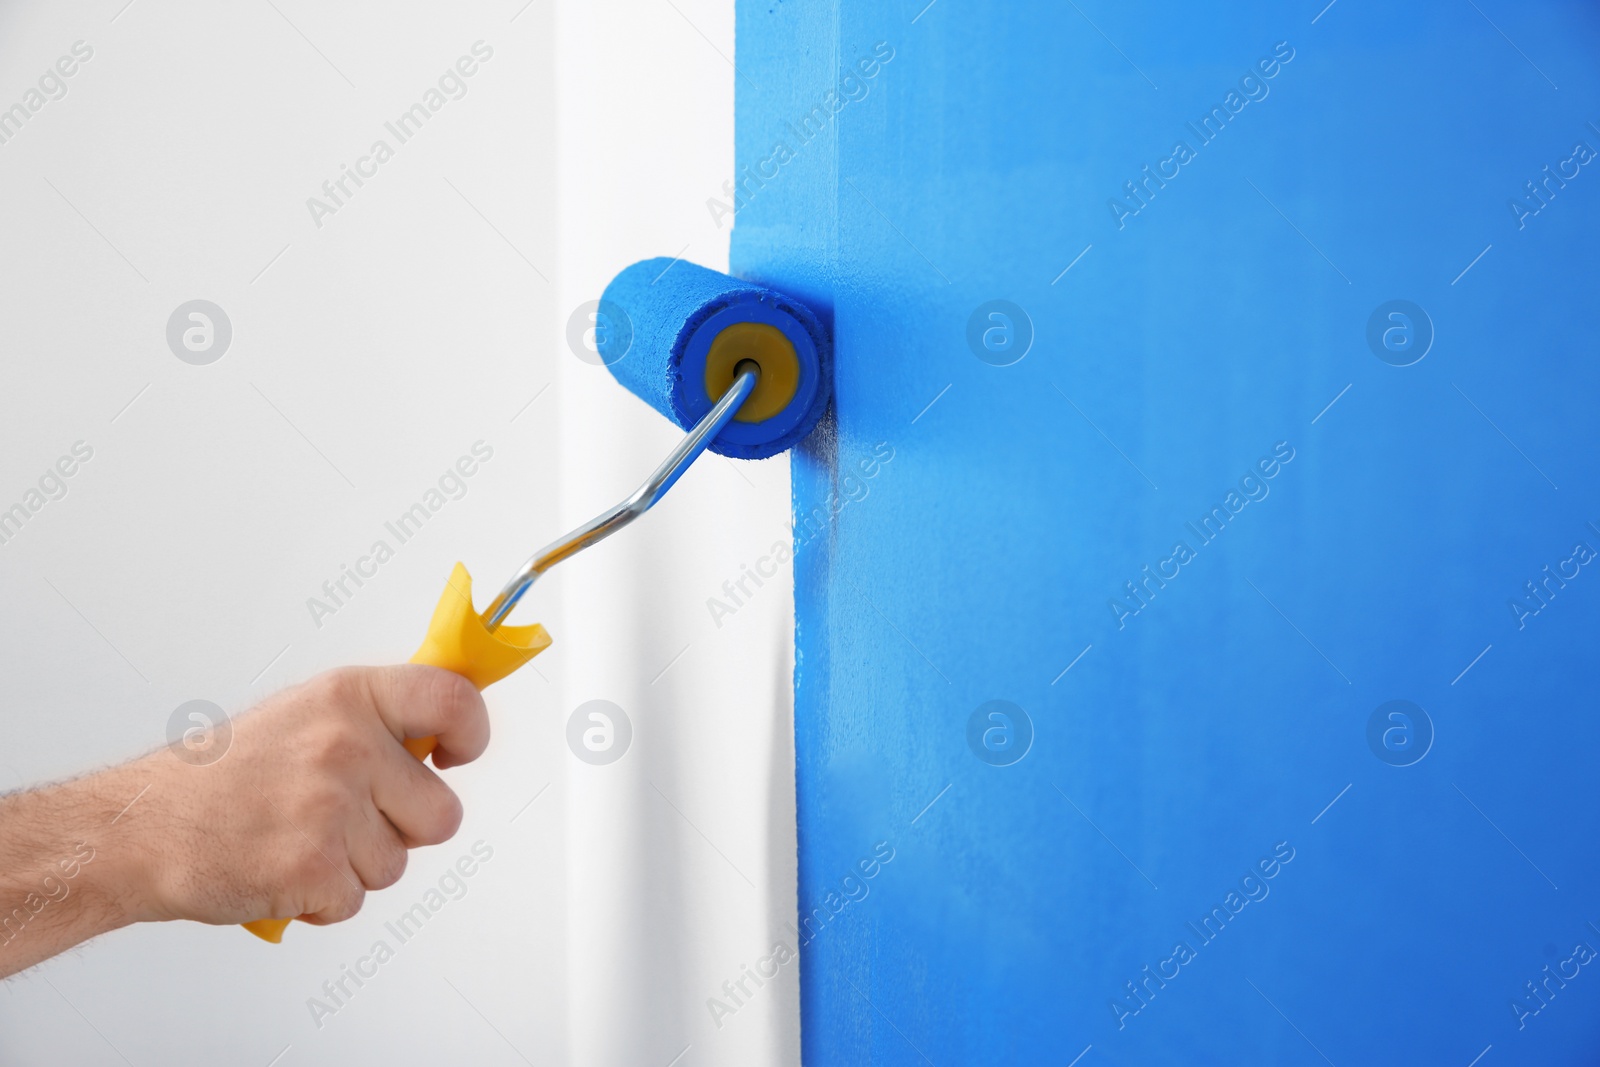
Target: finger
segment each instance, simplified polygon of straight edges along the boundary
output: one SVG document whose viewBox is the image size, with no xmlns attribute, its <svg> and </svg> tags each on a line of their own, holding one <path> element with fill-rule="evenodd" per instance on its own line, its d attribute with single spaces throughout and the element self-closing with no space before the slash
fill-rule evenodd
<svg viewBox="0 0 1600 1067">
<path fill-rule="evenodd" d="M 489 742 L 489 722 L 482 696 L 470 682 L 452 672 L 428 666 L 410 664 L 376 669 L 370 673 L 370 683 L 378 713 L 397 740 L 432 736 L 437 738 L 435 765 L 450 766 L 471 762 L 482 754 Z"/>
<path fill-rule="evenodd" d="M 397 745 L 372 771 L 371 786 L 373 803 L 395 830 L 406 848 L 438 844 L 453 837 L 462 820 L 462 806 L 459 799 L 437 774 Z"/>
<path fill-rule="evenodd" d="M 315 912 L 309 912 L 296 917 L 301 921 L 311 925 L 329 925 L 345 921 L 358 914 L 364 900 L 365 891 L 358 889 L 352 890 L 347 887 L 343 889 L 335 888 L 330 895 L 331 903 Z"/>
<path fill-rule="evenodd" d="M 326 925 L 344 921 L 359 913 L 365 894 L 355 871 L 346 859 L 337 864 L 322 850 L 318 849 L 315 860 L 307 859 L 308 870 L 313 873 L 307 880 L 313 887 L 307 896 L 314 905 L 298 918 L 314 925 Z"/>
<path fill-rule="evenodd" d="M 370 891 L 386 889 L 397 882 L 404 873 L 407 863 L 407 847 L 398 829 L 376 808 L 369 803 L 355 824 L 350 827 L 347 837 L 347 847 L 350 864 L 363 888 Z"/>
</svg>

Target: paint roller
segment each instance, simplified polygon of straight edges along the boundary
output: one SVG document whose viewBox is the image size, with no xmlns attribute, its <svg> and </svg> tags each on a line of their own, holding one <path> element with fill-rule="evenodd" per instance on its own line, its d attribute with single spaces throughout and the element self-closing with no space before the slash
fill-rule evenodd
<svg viewBox="0 0 1600 1067">
<path fill-rule="evenodd" d="M 505 619 L 544 571 L 631 523 L 655 505 L 705 450 L 744 459 L 766 458 L 792 447 L 809 433 L 825 411 L 831 392 L 831 345 L 820 321 L 806 306 L 777 292 L 684 261 L 661 258 L 638 262 L 619 273 L 606 289 L 598 306 L 596 340 L 601 360 L 624 387 L 688 432 L 635 493 L 532 555 L 480 613 L 473 605 L 471 575 L 457 562 L 440 597 L 421 647 L 409 661 L 455 671 L 482 689 L 514 672 L 552 643 L 542 625 L 504 626 Z M 261 939 L 278 944 L 291 919 L 265 919 L 242 924 Z M 404 746 L 420 760 L 433 751 L 435 738 L 408 739 Z"/>
</svg>

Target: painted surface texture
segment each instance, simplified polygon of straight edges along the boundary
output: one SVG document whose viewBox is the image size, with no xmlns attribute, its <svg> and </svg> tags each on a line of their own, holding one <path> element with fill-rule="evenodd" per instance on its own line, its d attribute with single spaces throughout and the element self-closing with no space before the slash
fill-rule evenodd
<svg viewBox="0 0 1600 1067">
<path fill-rule="evenodd" d="M 1600 514 L 1593 414 L 1600 387 L 1592 330 L 1600 201 L 1600 17 L 1580 3 L 1112 5 L 762 2 L 738 6 L 738 200 L 731 255 L 734 272 L 810 300 L 836 331 L 836 415 L 796 458 L 797 770 L 804 1052 L 807 1064 L 1142 1063 L 1580 1063 L 1600 1051 L 1600 825 L 1594 797 Z"/>
</svg>

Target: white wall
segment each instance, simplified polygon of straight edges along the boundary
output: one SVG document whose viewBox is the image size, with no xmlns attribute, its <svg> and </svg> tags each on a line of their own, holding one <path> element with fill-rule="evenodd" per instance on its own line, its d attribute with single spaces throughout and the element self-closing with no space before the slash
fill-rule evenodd
<svg viewBox="0 0 1600 1067">
<path fill-rule="evenodd" d="M 270 691 L 339 663 L 400 661 L 412 651 L 450 563 L 463 559 L 482 586 L 496 586 L 533 547 L 624 494 L 672 442 L 672 429 L 565 347 L 567 315 L 631 258 L 667 253 L 722 267 L 727 243 L 703 207 L 731 169 L 733 13 L 726 2 L 340 4 L 284 0 L 227 6 L 170 0 L 51 5 L 36 1 L 0 5 L 0 107 L 9 106 L 80 39 L 94 54 L 0 151 L 0 509 L 21 500 L 47 466 L 81 439 L 95 455 L 0 551 L 0 713 L 7 729 L 0 788 L 71 774 L 160 745 L 175 706 L 202 697 L 237 713 Z M 787 465 L 706 459 L 641 526 L 559 569 L 518 616 L 543 619 L 557 642 L 534 666 L 490 691 L 496 741 L 480 763 L 449 773 L 468 810 L 456 841 L 414 854 L 408 875 L 341 928 L 296 928 L 274 949 L 235 929 L 172 924 L 123 930 L 0 986 L 0 1062 L 23 1064 L 645 1063 L 684 1064 L 798 1062 L 794 966 L 716 1029 L 704 1001 L 765 951 L 793 909 L 792 763 L 788 714 L 790 591 L 781 578 L 717 629 L 704 600 L 787 532 Z M 495 457 L 336 614 L 315 625 L 305 602 L 480 439 Z M 454 900 L 319 1029 L 306 1004 L 480 838 L 495 854 Z M 610 766 L 582 764 L 565 745 L 567 715 L 596 696 L 621 704 L 635 725 L 631 750 Z M 166 344 L 168 315 L 195 297 L 220 304 L 234 328 L 228 352 L 206 367 L 180 362 Z M 479 39 L 494 55 L 406 145 L 383 129 Z M 396 154 L 318 228 L 305 201 L 382 136 Z"/>
<path fill-rule="evenodd" d="M 790 534 L 788 458 L 744 464 L 707 454 L 652 516 L 563 572 L 566 625 L 585 636 L 568 650 L 562 708 L 599 697 L 621 704 L 635 724 L 634 752 L 610 767 L 568 762 L 568 985 L 571 1063 L 680 1065 L 798 1063 L 798 966 L 791 964 L 716 1027 L 705 1001 L 770 950 L 794 915 L 795 844 L 791 713 L 792 589 L 786 569 L 717 627 L 705 601 Z M 716 0 L 619 0 L 599 4 L 573 1 L 557 11 L 562 313 L 596 297 L 618 266 L 650 255 L 680 256 L 721 270 L 727 267 L 727 231 L 718 229 L 705 205 L 733 172 L 733 4 Z M 576 524 L 612 502 L 663 457 L 679 433 L 616 385 L 602 367 L 567 358 L 560 363 L 563 523 Z"/>
</svg>

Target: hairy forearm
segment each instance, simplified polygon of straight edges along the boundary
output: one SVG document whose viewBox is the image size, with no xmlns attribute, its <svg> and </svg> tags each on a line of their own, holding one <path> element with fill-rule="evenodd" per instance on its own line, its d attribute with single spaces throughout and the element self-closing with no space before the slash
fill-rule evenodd
<svg viewBox="0 0 1600 1067">
<path fill-rule="evenodd" d="M 141 919 L 144 863 L 133 807 L 128 806 L 142 790 L 140 761 L 61 784 L 0 797 L 0 977 L 6 977 L 91 938 Z"/>
</svg>

